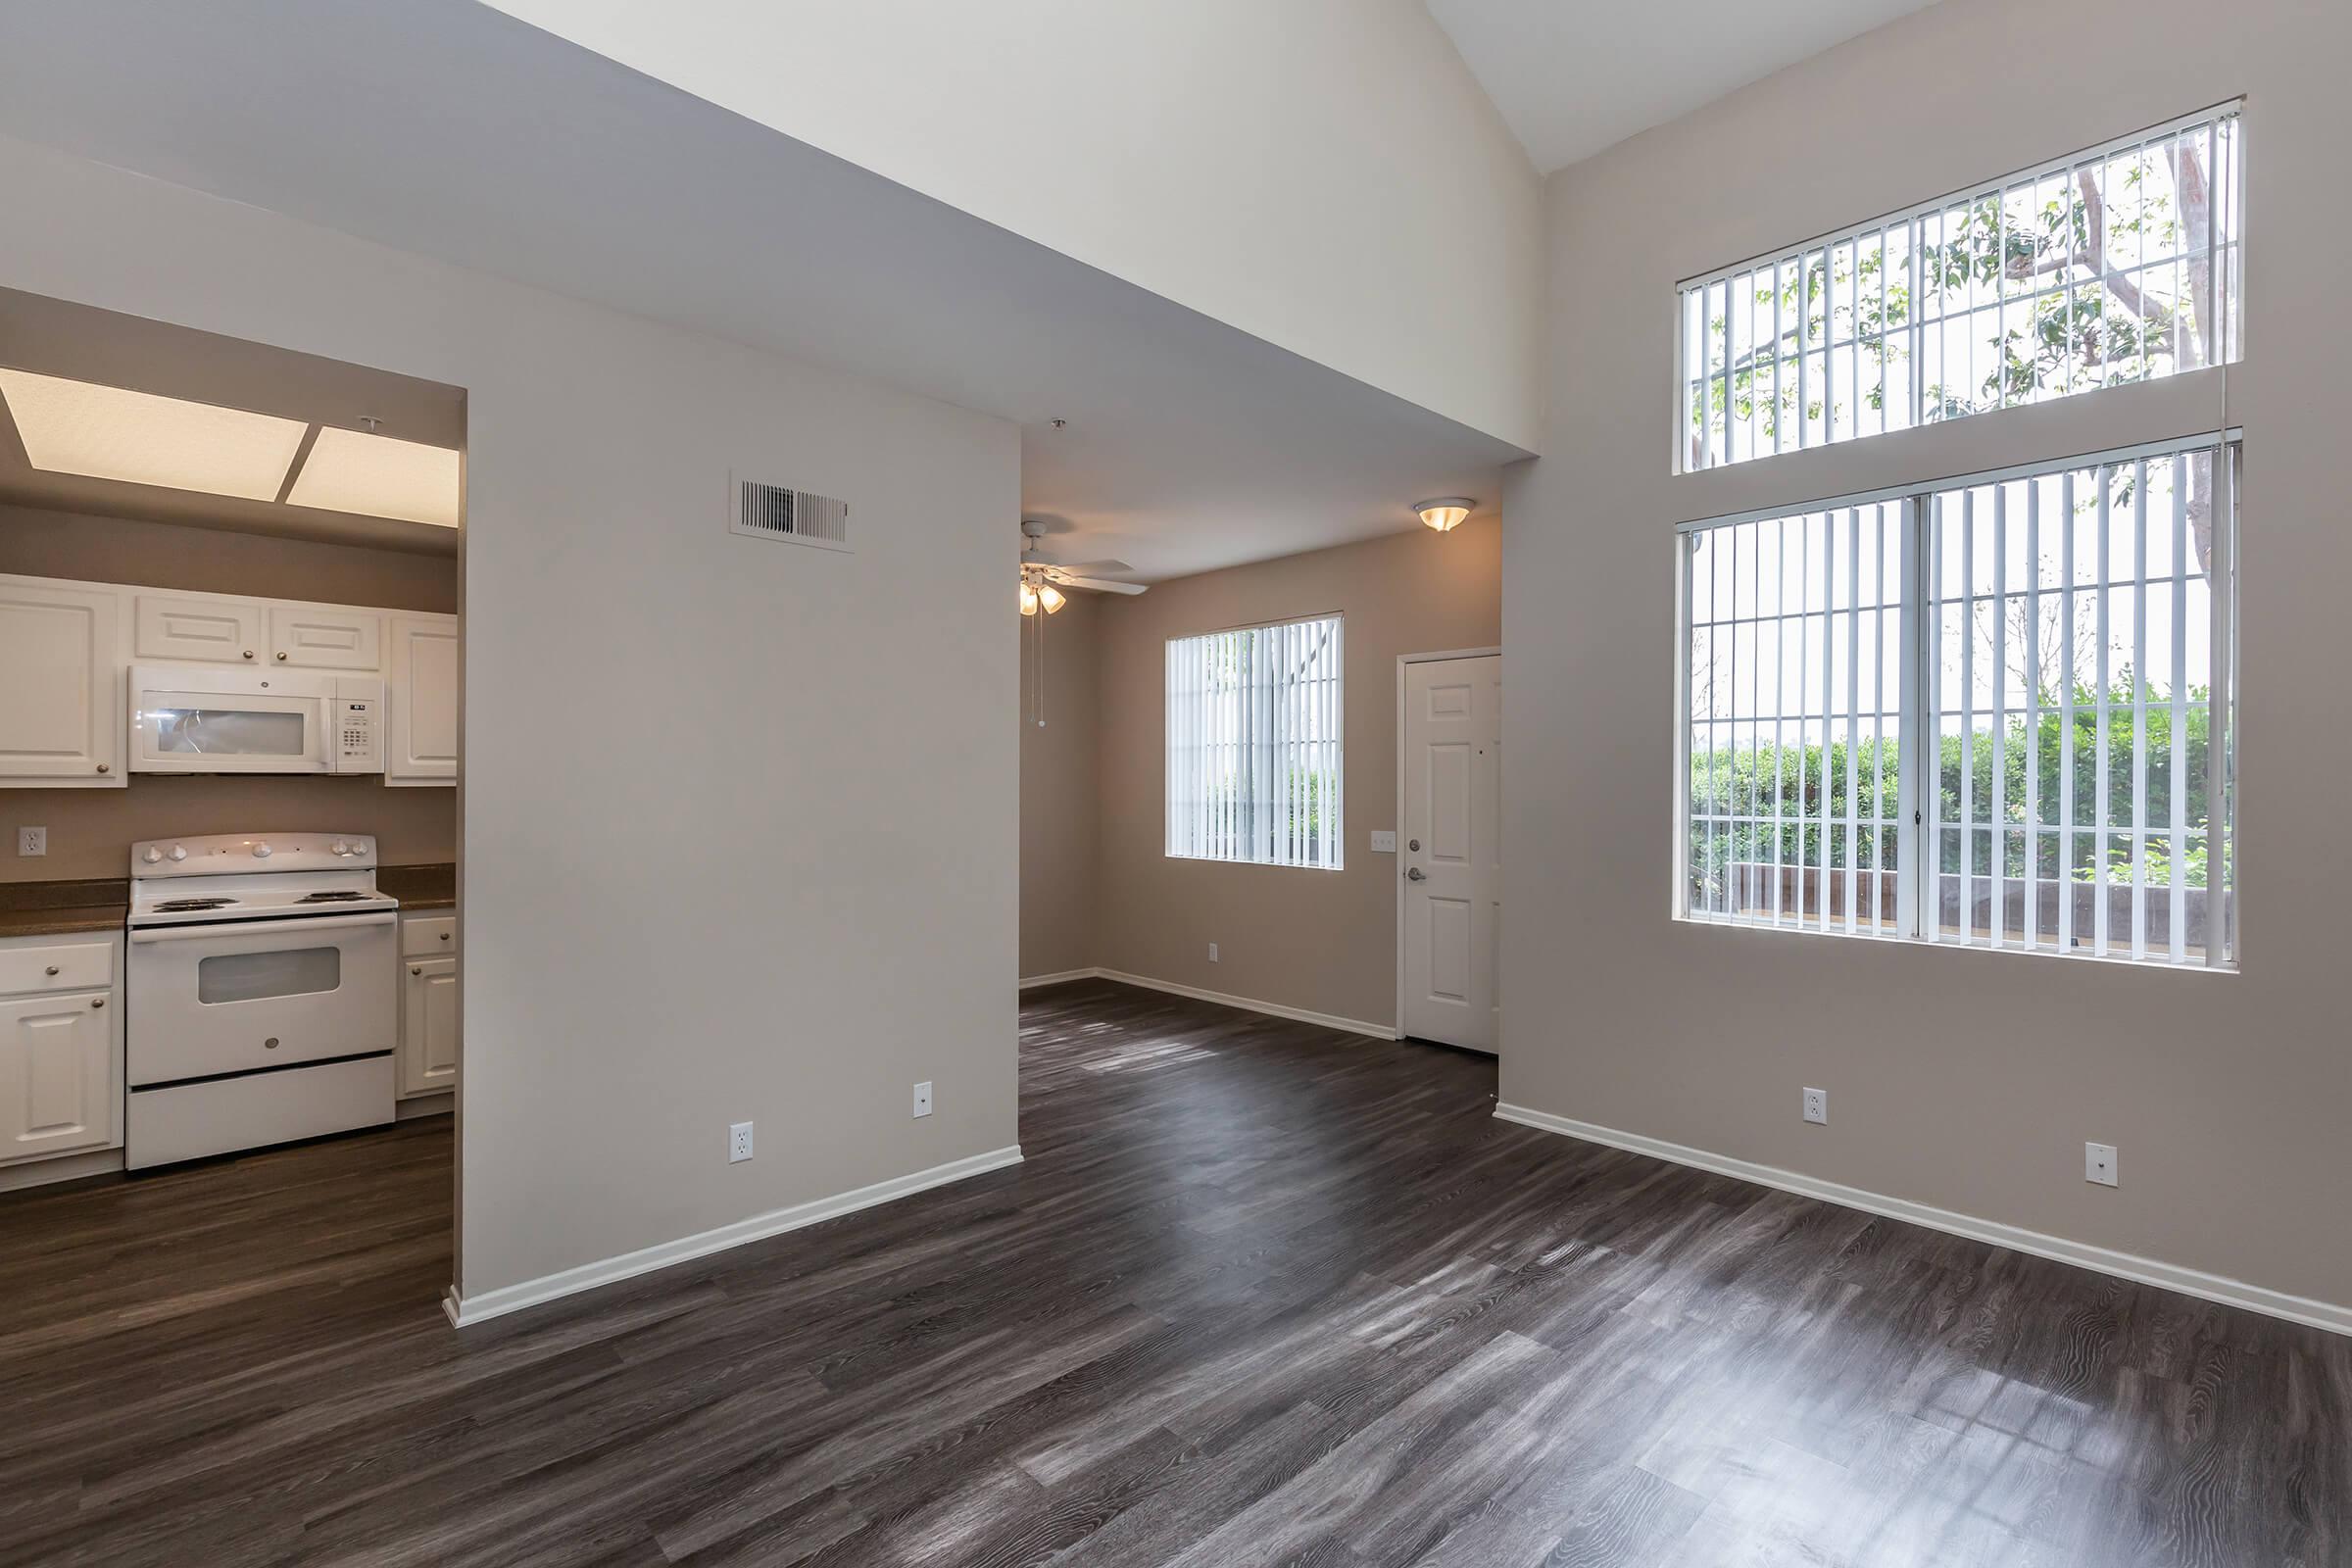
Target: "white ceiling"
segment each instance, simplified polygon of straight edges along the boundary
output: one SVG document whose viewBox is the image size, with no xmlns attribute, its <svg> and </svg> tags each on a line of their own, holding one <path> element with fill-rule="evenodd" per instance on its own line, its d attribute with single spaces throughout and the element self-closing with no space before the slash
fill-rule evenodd
<svg viewBox="0 0 2352 1568">
<path fill-rule="evenodd" d="M 1649 127 L 1665 122 L 1741 86 L 1932 3 L 1926 0 L 1677 0 L 1672 4 L 1586 0 L 1426 0 L 1427 9 L 1448 34 L 1542 173 L 1549 173 Z"/>
<path fill-rule="evenodd" d="M 74 5 L 0 5 L 0 131 L 451 262 L 871 376 L 1022 423 L 1025 510 L 1053 519 L 1057 558 L 1122 557 L 1150 580 L 1412 528 L 1408 503 L 1442 493 L 1496 499 L 1498 466 L 1525 454 L 561 41 L 470 0 L 404 0 L 398 5 L 319 5 L 314 0 L 79 0 Z M 1020 546 L 1015 517 L 1003 520 L 1008 560 Z"/>
</svg>

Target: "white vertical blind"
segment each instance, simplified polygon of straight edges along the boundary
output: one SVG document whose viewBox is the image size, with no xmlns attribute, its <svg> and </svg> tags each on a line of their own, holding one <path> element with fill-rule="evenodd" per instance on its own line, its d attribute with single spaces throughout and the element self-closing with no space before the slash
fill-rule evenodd
<svg viewBox="0 0 2352 1568">
<path fill-rule="evenodd" d="M 1166 852 L 1168 856 L 1338 869 L 1343 854 L 1342 796 L 1342 619 L 1334 616 L 1173 638 L 1166 644 Z"/>
<path fill-rule="evenodd" d="M 2230 864 L 2234 667 L 2234 440 L 2205 436 L 1783 515 L 1692 525 L 1683 535 L 1682 912 L 1699 918 L 2180 964 L 2234 963 Z"/>
<path fill-rule="evenodd" d="M 2242 264 L 2242 131 L 2238 104 L 2229 104 L 1811 242 L 1680 284 L 1678 468 L 1716 466 L 2237 361 Z"/>
</svg>

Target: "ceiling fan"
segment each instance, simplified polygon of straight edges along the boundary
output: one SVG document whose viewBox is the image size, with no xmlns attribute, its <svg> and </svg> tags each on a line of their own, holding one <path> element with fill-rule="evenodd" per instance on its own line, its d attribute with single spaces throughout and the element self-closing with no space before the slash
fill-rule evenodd
<svg viewBox="0 0 2352 1568">
<path fill-rule="evenodd" d="M 1067 601 L 1060 588 L 1137 596 L 1147 591 L 1147 585 L 1091 577 L 1088 573 L 1096 571 L 1125 572 L 1134 569 L 1124 561 L 1104 560 L 1065 564 L 1044 561 L 1037 556 L 1047 525 L 1039 519 L 1023 518 L 1020 525 L 1025 542 L 1020 561 L 1019 605 L 1021 615 L 1034 617 L 1042 607 L 1047 615 L 1056 612 Z"/>
</svg>

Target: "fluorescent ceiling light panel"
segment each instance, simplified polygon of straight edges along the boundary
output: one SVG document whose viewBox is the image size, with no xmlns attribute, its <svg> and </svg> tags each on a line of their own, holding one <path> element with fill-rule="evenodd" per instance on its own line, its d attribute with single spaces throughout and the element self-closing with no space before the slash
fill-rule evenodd
<svg viewBox="0 0 2352 1568">
<path fill-rule="evenodd" d="M 5 397 L 31 466 L 44 470 L 263 501 L 274 501 L 307 427 L 303 422 L 213 405 L 0 368 L 0 397 Z"/>
<path fill-rule="evenodd" d="M 287 498 L 291 505 L 404 519 L 449 527 L 460 526 L 461 454 L 454 450 L 341 428 L 322 426 Z"/>
</svg>

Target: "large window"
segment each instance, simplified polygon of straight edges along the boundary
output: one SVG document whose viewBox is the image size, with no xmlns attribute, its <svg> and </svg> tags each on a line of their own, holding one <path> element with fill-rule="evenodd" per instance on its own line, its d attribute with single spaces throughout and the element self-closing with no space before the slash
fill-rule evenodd
<svg viewBox="0 0 2352 1568">
<path fill-rule="evenodd" d="M 1168 856 L 1338 869 L 1342 861 L 1342 620 L 1334 616 L 1170 639 L 1166 646 L 1166 831 Z"/>
<path fill-rule="evenodd" d="M 2242 127 L 2233 104 L 1681 284 L 1679 464 L 1685 470 L 1716 466 L 2167 375 L 2237 359 L 2242 264 Z"/>
<path fill-rule="evenodd" d="M 2232 814 L 2234 443 L 2208 437 L 1774 516 L 1698 525 L 1683 533 L 1682 906 L 1691 918 L 2218 966 L 2233 962 Z"/>
</svg>

